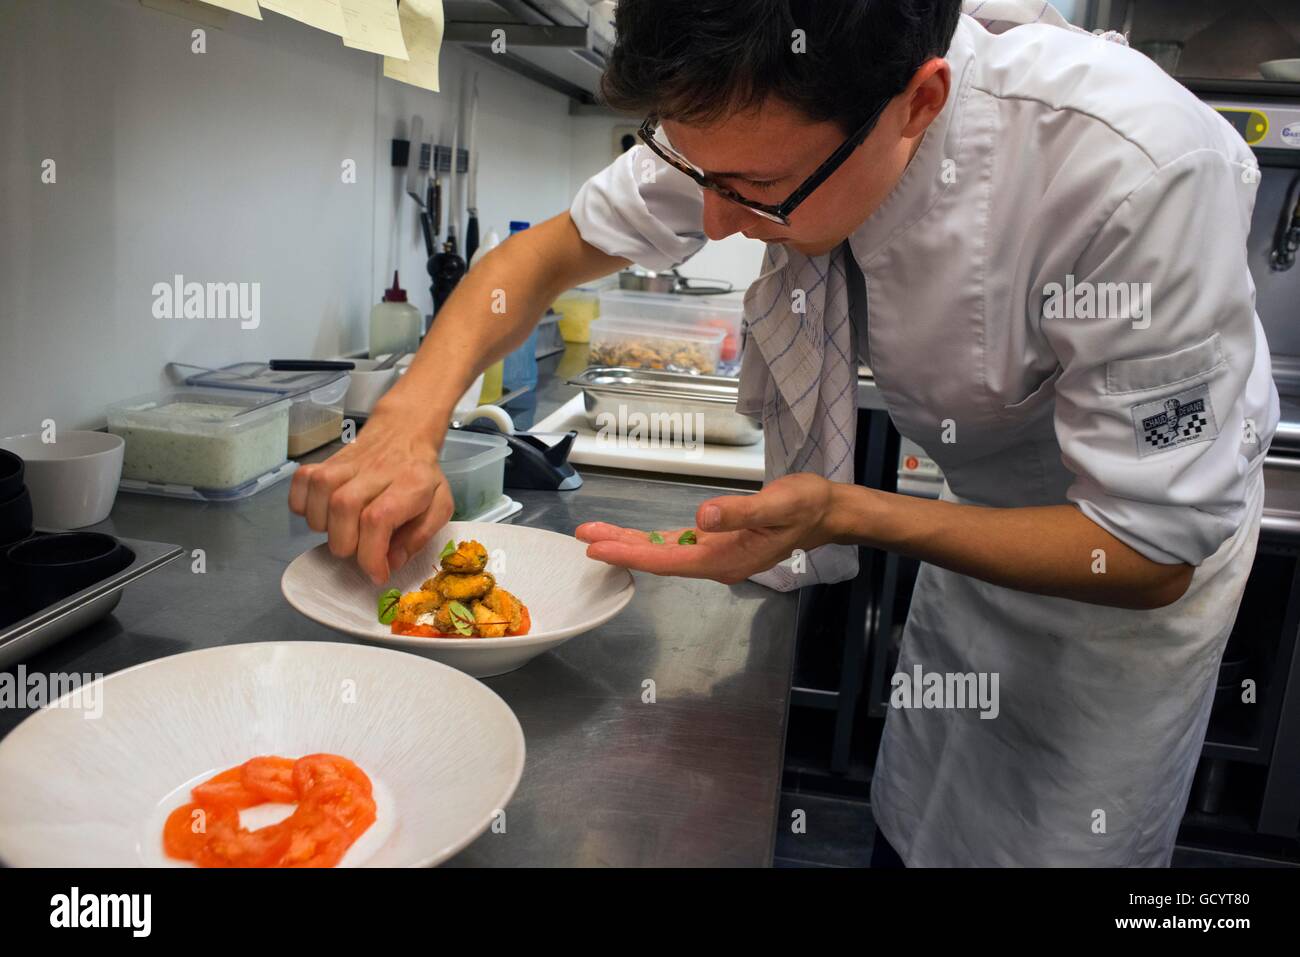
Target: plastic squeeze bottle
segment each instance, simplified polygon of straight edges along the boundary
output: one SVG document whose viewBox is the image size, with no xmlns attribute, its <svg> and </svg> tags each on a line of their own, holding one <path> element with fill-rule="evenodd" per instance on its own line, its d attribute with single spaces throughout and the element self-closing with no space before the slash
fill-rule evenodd
<svg viewBox="0 0 1300 957">
<path fill-rule="evenodd" d="M 393 286 L 385 291 L 382 301 L 372 308 L 370 316 L 369 341 L 369 355 L 372 359 L 395 352 L 412 352 L 417 351 L 423 329 L 423 317 L 418 309 L 408 301 L 406 290 L 400 287 L 398 272 L 394 272 Z"/>
</svg>

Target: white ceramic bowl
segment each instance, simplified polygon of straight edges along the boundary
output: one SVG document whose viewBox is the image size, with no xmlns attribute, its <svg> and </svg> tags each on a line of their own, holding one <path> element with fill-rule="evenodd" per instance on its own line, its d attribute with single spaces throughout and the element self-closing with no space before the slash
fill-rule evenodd
<svg viewBox="0 0 1300 957">
<path fill-rule="evenodd" d="M 26 463 L 25 481 L 32 500 L 35 526 L 44 528 L 71 529 L 92 525 L 107 518 L 114 504 L 122 471 L 124 442 L 121 436 L 105 432 L 58 430 L 53 443 L 44 443 L 41 433 L 32 433 L 0 439 L 0 447 L 19 455 Z"/>
<path fill-rule="evenodd" d="M 377 820 L 347 852 L 340 866 L 425 866 L 445 860 L 482 833 L 511 798 L 524 767 L 524 738 L 514 712 L 489 688 L 448 667 L 388 650 L 334 642 L 271 642 L 211 648 L 156 660 L 109 676 L 82 690 L 81 709 L 68 707 L 69 697 L 32 715 L 0 743 L 0 861 L 9 866 L 79 867 L 190 866 L 164 856 L 160 839 L 167 814 L 188 800 L 189 789 L 212 774 L 263 753 L 294 757 L 317 752 L 337 753 L 356 762 L 373 781 Z M 266 813 L 286 805 L 243 811 L 244 826 L 257 827 L 275 820 Z"/>
<path fill-rule="evenodd" d="M 355 367 L 350 373 L 350 384 L 344 399 L 344 414 L 355 414 L 368 415 L 378 401 L 397 380 L 399 373 L 397 367 L 376 371 L 376 367 L 381 363 L 382 359 L 338 357 L 343 360 L 353 362 Z"/>
<path fill-rule="evenodd" d="M 1291 58 L 1261 62 L 1258 67 L 1261 75 L 1270 80 L 1296 82 L 1300 82 L 1300 58 Z"/>
<path fill-rule="evenodd" d="M 628 604 L 635 590 L 629 571 L 588 559 L 585 544 L 570 536 L 525 526 L 470 522 L 451 522 L 383 588 L 376 587 L 352 560 L 335 558 L 324 544 L 299 556 L 287 568 L 280 583 L 286 599 L 298 611 L 327 627 L 379 644 L 430 657 L 480 678 L 513 671 L 538 655 L 612 619 Z M 411 592 L 433 573 L 433 565 L 448 539 L 476 539 L 488 549 L 491 569 L 501 584 L 528 607 L 531 620 L 530 633 L 515 637 L 485 638 L 430 638 L 395 635 L 377 619 L 377 598 L 388 586 Z"/>
</svg>

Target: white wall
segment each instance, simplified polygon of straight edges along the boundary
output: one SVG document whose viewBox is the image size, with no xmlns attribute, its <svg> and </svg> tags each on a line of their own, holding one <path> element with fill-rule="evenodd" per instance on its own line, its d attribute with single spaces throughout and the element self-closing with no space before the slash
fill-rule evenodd
<svg viewBox="0 0 1300 957">
<path fill-rule="evenodd" d="M 173 360 L 216 365 L 271 357 L 322 356 L 365 346 L 367 316 L 397 255 L 412 302 L 429 312 L 428 286 L 414 203 L 397 195 L 398 178 L 389 164 L 389 140 L 414 112 L 422 113 L 428 130 L 449 121 L 467 67 L 480 71 L 481 217 L 504 231 L 509 219 L 539 220 L 567 207 L 570 195 L 567 99 L 457 49 L 444 50 L 443 94 L 433 94 L 382 79 L 378 57 L 343 47 L 339 39 L 270 13 L 260 22 L 231 15 L 224 29 L 208 29 L 206 54 L 191 53 L 192 22 L 142 7 L 134 0 L 0 0 L 0 435 L 30 430 L 49 417 L 65 428 L 99 426 L 106 404 L 164 386 L 163 366 Z M 235 320 L 155 319 L 153 286 L 179 273 L 193 281 L 261 283 L 261 325 L 243 330 Z M 341 164 L 351 158 L 359 166 L 356 184 L 342 183 Z M 56 183 L 41 183 L 41 163 L 56 160 Z M 394 250 L 395 214 L 400 208 L 402 229 Z"/>
</svg>

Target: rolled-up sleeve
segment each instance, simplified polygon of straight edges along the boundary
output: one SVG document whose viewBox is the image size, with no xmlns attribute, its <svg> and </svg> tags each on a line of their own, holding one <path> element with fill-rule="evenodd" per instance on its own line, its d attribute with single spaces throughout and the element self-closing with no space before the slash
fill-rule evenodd
<svg viewBox="0 0 1300 957">
<path fill-rule="evenodd" d="M 1254 310 L 1254 287 L 1245 261 L 1255 179 L 1244 166 L 1213 150 L 1198 150 L 1156 169 L 1113 212 L 1083 252 L 1069 285 L 1045 290 L 1042 330 L 1061 364 L 1056 388 L 1055 429 L 1065 466 L 1076 476 L 1066 495 L 1093 521 L 1154 562 L 1198 565 L 1232 536 L 1243 522 L 1250 482 L 1275 426 L 1277 400 L 1269 369 L 1267 346 Z"/>
<path fill-rule="evenodd" d="M 693 256 L 706 242 L 702 224 L 703 202 L 698 185 L 684 174 L 663 162 L 647 147 L 638 144 L 580 187 L 569 212 L 584 241 L 610 255 L 621 257 L 656 271 L 671 269 Z"/>
</svg>

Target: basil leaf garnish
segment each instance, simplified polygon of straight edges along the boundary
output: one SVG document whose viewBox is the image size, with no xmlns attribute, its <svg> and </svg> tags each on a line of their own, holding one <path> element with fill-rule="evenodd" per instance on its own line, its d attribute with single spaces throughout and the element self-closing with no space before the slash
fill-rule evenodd
<svg viewBox="0 0 1300 957">
<path fill-rule="evenodd" d="M 694 530 L 686 530 L 678 537 L 678 544 L 685 544 L 692 545 L 697 544 L 697 538 Z"/>
<path fill-rule="evenodd" d="M 473 636 L 475 619 L 472 611 L 460 602 L 453 601 L 448 604 L 448 613 L 455 631 L 462 636 Z"/>
<path fill-rule="evenodd" d="M 392 588 L 382 593 L 378 600 L 378 619 L 381 624 L 391 624 L 396 616 L 401 595 L 400 589 Z"/>
<path fill-rule="evenodd" d="M 446 561 L 449 556 L 455 553 L 456 549 L 456 545 L 454 539 L 448 541 L 441 552 L 439 558 L 440 564 Z"/>
</svg>

